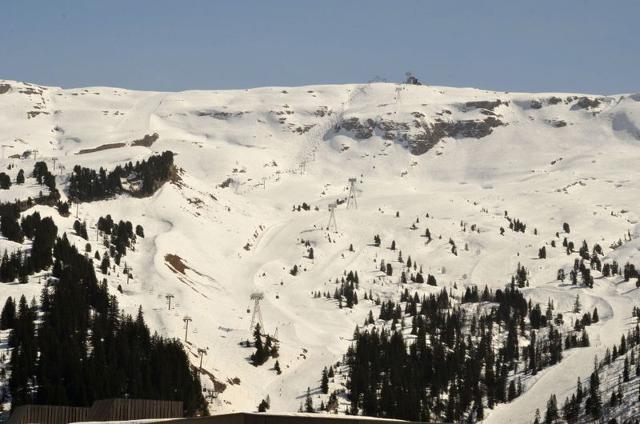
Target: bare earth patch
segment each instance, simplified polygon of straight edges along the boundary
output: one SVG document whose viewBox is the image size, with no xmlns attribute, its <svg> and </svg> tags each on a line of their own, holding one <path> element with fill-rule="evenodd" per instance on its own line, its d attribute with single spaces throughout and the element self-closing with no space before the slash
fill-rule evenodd
<svg viewBox="0 0 640 424">
<path fill-rule="evenodd" d="M 159 136 L 158 133 L 155 133 L 151 135 L 146 135 L 141 139 L 134 140 L 131 144 L 133 146 L 137 146 L 150 147 L 154 142 L 158 140 Z"/>
<path fill-rule="evenodd" d="M 85 154 L 92 153 L 100 151 L 124 147 L 126 143 L 110 143 L 112 144 L 107 144 L 99 146 L 95 148 L 89 149 L 84 149 L 80 150 L 77 154 Z"/>
<path fill-rule="evenodd" d="M 165 254 L 165 261 L 167 265 L 172 271 L 176 273 L 180 273 L 184 275 L 186 269 L 190 269 L 183 261 L 180 257 L 174 254 Z"/>
</svg>

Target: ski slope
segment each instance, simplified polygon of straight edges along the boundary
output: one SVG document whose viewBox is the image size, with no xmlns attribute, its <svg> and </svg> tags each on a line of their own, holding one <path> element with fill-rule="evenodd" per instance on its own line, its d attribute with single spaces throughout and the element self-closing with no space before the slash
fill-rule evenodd
<svg viewBox="0 0 640 424">
<path fill-rule="evenodd" d="M 0 136 L 6 152 L 0 167 L 32 171 L 35 155 L 23 158 L 23 152 L 37 150 L 37 159 L 56 164 L 57 185 L 63 187 L 74 165 L 109 168 L 167 150 L 174 151 L 180 178 L 145 199 L 125 197 L 78 205 L 79 218 L 87 222 L 91 244 L 104 250 L 96 240 L 96 219 L 107 214 L 144 226 L 145 236 L 124 259 L 135 275 L 128 285 L 120 269 L 107 277 L 111 291 L 131 314 L 141 305 L 150 326 L 162 334 L 185 339 L 184 316 L 192 317 L 186 344 L 196 365 L 198 348 L 205 348 L 203 386 L 212 388 L 214 376 L 219 393 L 211 405 L 211 412 L 253 411 L 264 397 L 271 397 L 271 412 L 295 412 L 310 387 L 319 405 L 319 381 L 322 368 L 342 359 L 354 330 L 376 306 L 362 299 L 354 309 L 339 309 L 334 301 L 312 298 L 311 291 L 332 291 L 345 270 L 359 271 L 361 290 L 394 300 L 404 288 L 398 282 L 399 272 L 383 279 L 378 271 L 380 260 L 394 261 L 398 253 L 385 248 L 394 239 L 401 250 L 437 278 L 439 287 L 409 284 L 410 292 L 435 292 L 446 286 L 459 294 L 469 285 L 504 287 L 520 262 L 532 272 L 526 296 L 545 305 L 550 298 L 568 317 L 578 292 L 586 311 L 597 305 L 601 322 L 588 328 L 592 347 L 567 351 L 562 362 L 525 381 L 525 394 L 488 412 L 487 423 L 528 422 L 553 392 L 561 402 L 574 388 L 577 377 L 590 374 L 594 355 L 600 355 L 632 325 L 631 309 L 640 299 L 635 281 L 597 277 L 593 290 L 555 280 L 560 267 L 570 270 L 576 255 L 566 256 L 560 238 L 556 249 L 549 245 L 565 221 L 571 224 L 570 241 L 601 244 L 608 259 L 639 264 L 639 220 L 640 95 L 590 96 L 556 93 L 501 93 L 474 89 L 381 84 L 262 88 L 249 90 L 155 93 L 100 87 L 64 89 L 0 80 L 8 88 L 0 97 Z M 266 331 L 279 338 L 281 375 L 273 372 L 274 359 L 257 368 L 247 360 L 253 351 L 241 344 L 251 337 L 250 294 L 263 291 L 262 312 Z M 349 177 L 357 177 L 358 209 L 336 208 L 338 233 L 326 231 L 329 203 L 347 197 Z M 36 277 L 28 285 L 0 284 L 0 302 L 8 296 L 37 296 L 41 288 Z M 60 230 L 72 234 L 75 215 L 62 219 L 53 208 L 39 206 L 34 209 L 54 218 Z M 528 224 L 525 234 L 509 231 L 504 211 Z M 29 188 L 14 186 L 0 193 L 3 202 L 28 195 Z M 135 142 L 156 132 L 159 139 L 148 146 Z M 302 239 L 314 247 L 314 259 L 308 259 Z M 435 240 L 427 246 L 422 235 L 427 226 Z M 374 234 L 381 235 L 383 249 L 371 246 Z M 459 223 L 476 224 L 479 232 L 464 231 Z M 537 260 L 538 249 L 546 244 L 547 260 Z M 310 211 L 292 211 L 293 205 L 311 204 Z M 458 245 L 458 256 L 450 254 L 449 237 Z M 166 294 L 173 294 L 172 310 L 167 309 Z M 3 239 L 0 248 L 20 248 Z M 301 270 L 295 277 L 288 272 L 296 264 Z M 614 250 L 610 246 L 621 238 L 625 242 Z M 70 236 L 81 247 L 87 241 Z"/>
</svg>

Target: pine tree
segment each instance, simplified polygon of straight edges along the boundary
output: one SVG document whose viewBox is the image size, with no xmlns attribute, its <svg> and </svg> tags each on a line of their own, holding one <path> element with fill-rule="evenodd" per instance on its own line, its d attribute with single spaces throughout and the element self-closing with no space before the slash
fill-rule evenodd
<svg viewBox="0 0 640 424">
<path fill-rule="evenodd" d="M 305 407 L 304 412 L 311 413 L 315 412 L 313 405 L 313 402 L 310 391 L 310 388 L 307 388 L 307 391 L 305 399 Z"/>
<path fill-rule="evenodd" d="M 555 394 L 552 394 L 547 403 L 547 409 L 545 415 L 545 424 L 550 424 L 555 422 L 559 417 L 556 397 Z"/>
<path fill-rule="evenodd" d="M 0 318 L 0 329 L 3 330 L 9 329 L 14 327 L 16 316 L 16 306 L 11 296 L 9 296 L 6 301 L 1 313 Z"/>
<path fill-rule="evenodd" d="M 533 423 L 534 424 L 540 424 L 540 413 L 539 409 L 536 409 L 535 416 Z"/>
<path fill-rule="evenodd" d="M 624 361 L 623 376 L 623 380 L 624 382 L 628 382 L 629 380 L 629 361 L 627 357 L 625 357 Z"/>
<path fill-rule="evenodd" d="M 20 169 L 16 177 L 16 184 L 23 184 L 25 181 L 24 170 L 22 169 Z"/>
<path fill-rule="evenodd" d="M 323 368 L 321 379 L 321 390 L 323 394 L 328 394 L 329 389 L 328 382 L 329 384 L 328 372 L 326 367 Z"/>
<path fill-rule="evenodd" d="M 598 374 L 597 366 L 594 364 L 594 370 L 591 375 L 590 378 L 589 397 L 586 402 L 585 407 L 586 413 L 590 415 L 595 419 L 600 418 L 602 411 L 602 403 L 599 390 L 599 386 L 600 382 Z"/>
<path fill-rule="evenodd" d="M 581 310 L 581 304 L 579 296 L 579 294 L 577 294 L 575 300 L 573 308 L 573 312 L 575 313 L 579 313 Z"/>
<path fill-rule="evenodd" d="M 258 406 L 258 412 L 265 412 L 269 409 L 269 405 L 265 399 L 263 399 Z"/>
<path fill-rule="evenodd" d="M 546 257 L 546 247 L 544 246 L 540 248 L 538 254 L 539 259 L 545 259 Z"/>
</svg>

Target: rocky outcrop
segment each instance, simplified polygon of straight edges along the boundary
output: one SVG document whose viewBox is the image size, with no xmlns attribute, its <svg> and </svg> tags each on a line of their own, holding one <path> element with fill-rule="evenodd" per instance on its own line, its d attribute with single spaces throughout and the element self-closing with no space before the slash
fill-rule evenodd
<svg viewBox="0 0 640 424">
<path fill-rule="evenodd" d="M 482 120 L 443 121 L 438 120 L 432 124 L 428 125 L 422 127 L 423 131 L 412 137 L 407 138 L 408 145 L 412 154 L 419 155 L 426 153 L 442 139 L 446 137 L 457 138 L 482 138 L 492 133 L 494 128 L 506 125 L 505 123 L 494 117 L 490 116 Z"/>
<path fill-rule="evenodd" d="M 559 128 L 567 126 L 567 123 L 563 120 L 555 120 L 551 119 L 553 120 L 545 120 L 546 123 L 552 127 L 557 128 Z"/>
<path fill-rule="evenodd" d="M 497 107 L 504 104 L 508 106 L 508 102 L 503 102 L 499 99 L 493 101 L 474 101 L 466 102 L 460 110 L 467 111 L 478 109 L 482 109 L 492 111 Z"/>
<path fill-rule="evenodd" d="M 348 133 L 354 138 L 361 140 L 370 138 L 375 134 L 386 140 L 392 140 L 405 143 L 410 150 L 412 154 L 419 155 L 426 153 L 441 140 L 446 137 L 457 138 L 482 138 L 492 133 L 494 128 L 507 125 L 494 116 L 489 116 L 483 119 L 469 120 L 447 121 L 439 118 L 431 123 L 416 119 L 411 125 L 407 123 L 388 120 L 378 120 L 368 119 L 361 121 L 356 117 L 345 119 L 337 124 L 335 128 L 336 133 L 343 131 Z"/>
<path fill-rule="evenodd" d="M 575 110 L 590 109 L 598 107 L 601 103 L 599 99 L 595 98 L 584 97 L 580 97 L 577 101 L 571 108 L 571 110 Z"/>
</svg>

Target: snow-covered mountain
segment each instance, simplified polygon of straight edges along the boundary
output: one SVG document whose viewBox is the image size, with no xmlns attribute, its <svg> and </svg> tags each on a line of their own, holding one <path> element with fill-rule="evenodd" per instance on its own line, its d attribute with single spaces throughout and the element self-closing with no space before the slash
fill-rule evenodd
<svg viewBox="0 0 640 424">
<path fill-rule="evenodd" d="M 0 80 L 0 138 L 4 155 L 0 165 L 13 179 L 20 168 L 30 172 L 36 159 L 54 167 L 58 186 L 63 189 L 75 165 L 106 169 L 168 150 L 174 152 L 179 175 L 147 199 L 124 196 L 77 205 L 78 216 L 88 224 L 90 242 L 95 243 L 97 219 L 106 214 L 144 226 L 145 236 L 124 259 L 135 277 L 129 283 L 119 270 L 107 276 L 111 291 L 128 312 L 134 313 L 141 304 L 150 325 L 161 334 L 184 338 L 184 316 L 191 317 L 187 347 L 198 365 L 198 349 L 205 349 L 203 385 L 219 390 L 211 411 L 253 410 L 268 395 L 272 411 L 297 411 L 308 389 L 318 388 L 321 369 L 343 358 L 356 325 L 362 325 L 370 310 L 377 316 L 380 307 L 363 300 L 353 308 L 337 308 L 335 300 L 313 298 L 312 291 L 335 292 L 335 280 L 350 269 L 359 272 L 361 292 L 396 300 L 401 292 L 437 293 L 444 286 L 460 296 L 469 285 L 503 288 L 521 262 L 529 271 L 530 286 L 523 289 L 526 297 L 545 306 L 549 299 L 570 321 L 577 293 L 585 311 L 598 307 L 600 322 L 588 327 L 591 347 L 566 350 L 562 362 L 523 379 L 524 394 L 487 412 L 487 422 L 529 422 L 553 392 L 561 401 L 574 390 L 577 377 L 588 378 L 595 354 L 601 357 L 635 323 L 631 312 L 640 299 L 635 279 L 625 282 L 621 276 L 603 277 L 596 271 L 594 288 L 557 281 L 557 270 L 571 270 L 578 252 L 567 255 L 561 243 L 564 236 L 576 243 L 601 244 L 605 261 L 639 263 L 640 137 L 640 94 L 605 96 L 558 93 L 506 93 L 473 89 L 389 84 L 282 87 L 227 91 L 145 92 L 99 87 L 64 89 Z M 250 328 L 253 292 L 265 293 L 261 306 L 265 330 L 279 339 L 281 375 L 273 371 L 274 360 L 255 368 L 248 359 L 252 351 L 241 343 L 252 338 Z M 398 283 L 399 273 L 390 278 L 379 272 L 379 261 L 396 261 L 397 251 L 371 246 L 377 233 L 386 247 L 393 239 L 403 252 L 437 278 L 438 286 Z M 357 178 L 357 209 L 341 204 L 336 209 L 337 232 L 327 231 L 328 205 L 348 196 L 348 178 Z M 81 247 L 87 242 L 74 235 L 76 205 L 67 219 L 48 206 L 34 206 L 43 215 L 49 216 Z M 41 287 L 33 276 L 28 284 L 1 284 L 0 300 L 23 293 L 37 297 Z M 39 186 L 29 183 L 0 191 L 0 199 L 5 202 L 37 195 Z M 527 224 L 526 233 L 509 231 L 505 213 Z M 424 229 L 429 228 L 434 241 L 425 244 Z M 21 248 L 3 239 L 0 248 Z M 537 259 L 540 247 L 546 246 L 546 259 Z M 571 224 L 571 234 L 562 235 L 564 222 Z M 451 253 L 449 238 L 458 246 L 457 256 Z M 167 306 L 167 293 L 174 295 L 171 311 Z M 628 414 L 640 414 L 637 402 Z M 313 247 L 313 259 L 308 258 L 307 244 Z M 305 202 L 311 209 L 292 210 Z"/>
</svg>

